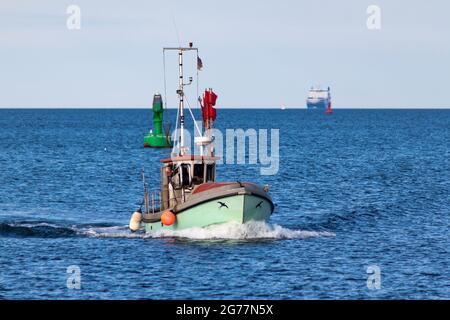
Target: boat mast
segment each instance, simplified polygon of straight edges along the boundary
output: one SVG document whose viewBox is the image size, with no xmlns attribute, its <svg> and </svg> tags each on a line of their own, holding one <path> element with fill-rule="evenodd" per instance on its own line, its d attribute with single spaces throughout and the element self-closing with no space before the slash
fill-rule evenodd
<svg viewBox="0 0 450 320">
<path fill-rule="evenodd" d="M 180 156 L 184 156 L 184 98 L 183 85 L 184 87 L 183 80 L 183 52 L 182 48 L 180 48 L 179 53 L 179 88 L 178 93 L 179 97 L 179 101 L 180 123 L 180 151 L 179 149 Z"/>
<path fill-rule="evenodd" d="M 163 48 L 164 62 L 164 66 L 165 64 L 165 51 L 178 51 L 179 73 L 179 84 L 177 92 L 179 99 L 179 104 L 178 108 L 179 112 L 180 128 L 180 132 L 179 155 L 181 156 L 185 155 L 185 150 L 184 123 L 184 86 L 191 84 L 193 80 L 191 76 L 188 83 L 184 83 L 183 58 L 183 51 L 196 51 L 198 56 L 198 48 L 193 47 L 192 41 L 190 42 L 188 47 L 167 47 Z M 197 73 L 197 84 L 198 82 L 198 71 Z M 164 73 L 165 71 L 165 66 L 164 67 Z"/>
</svg>

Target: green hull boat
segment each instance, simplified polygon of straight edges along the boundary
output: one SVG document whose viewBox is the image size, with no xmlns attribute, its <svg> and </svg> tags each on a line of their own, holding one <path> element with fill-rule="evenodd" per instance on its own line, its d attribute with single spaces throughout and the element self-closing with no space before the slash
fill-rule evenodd
<svg viewBox="0 0 450 320">
<path fill-rule="evenodd" d="M 180 205 L 167 210 L 155 213 L 145 214 L 143 220 L 146 232 L 153 232 L 163 230 L 179 230 L 197 227 L 205 227 L 230 222 L 245 223 L 249 221 L 265 221 L 269 219 L 273 211 L 274 207 L 272 201 L 266 192 L 258 186 L 253 184 L 236 182 L 234 183 L 210 183 L 197 186 L 198 193 L 194 188 L 194 193 L 190 196 L 189 200 Z M 173 224 L 169 225 L 165 225 L 160 218 L 167 212 L 175 214 L 176 218 Z M 207 190 L 201 191 L 206 188 Z"/>
</svg>

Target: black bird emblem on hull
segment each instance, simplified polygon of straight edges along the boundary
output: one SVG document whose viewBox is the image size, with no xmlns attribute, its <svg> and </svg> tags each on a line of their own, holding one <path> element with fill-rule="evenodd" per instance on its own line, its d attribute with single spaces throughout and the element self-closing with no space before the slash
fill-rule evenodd
<svg viewBox="0 0 450 320">
<path fill-rule="evenodd" d="M 223 202 L 218 201 L 217 203 L 221 204 L 220 205 L 219 209 L 223 208 L 221 207 L 226 207 L 228 210 L 228 206 Z"/>
<path fill-rule="evenodd" d="M 263 201 L 260 201 L 256 206 L 255 208 L 261 208 L 261 206 L 263 203 Z"/>
</svg>

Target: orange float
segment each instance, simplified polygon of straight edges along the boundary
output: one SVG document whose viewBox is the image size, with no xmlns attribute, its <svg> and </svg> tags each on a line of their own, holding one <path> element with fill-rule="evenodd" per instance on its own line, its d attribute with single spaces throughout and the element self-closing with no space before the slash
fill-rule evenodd
<svg viewBox="0 0 450 320">
<path fill-rule="evenodd" d="M 165 226 L 169 226 L 173 224 L 175 222 L 176 218 L 175 214 L 171 211 L 165 211 L 161 216 L 161 221 Z"/>
</svg>

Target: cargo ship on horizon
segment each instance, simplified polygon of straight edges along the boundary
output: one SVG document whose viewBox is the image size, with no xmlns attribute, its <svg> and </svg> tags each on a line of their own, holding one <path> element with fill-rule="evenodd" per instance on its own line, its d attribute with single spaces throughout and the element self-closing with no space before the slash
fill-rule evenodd
<svg viewBox="0 0 450 320">
<path fill-rule="evenodd" d="M 316 88 L 312 87 L 309 91 L 308 97 L 306 103 L 307 101 L 307 108 L 310 109 L 318 109 L 325 110 L 331 102 L 330 87 L 326 89 L 321 89 L 320 87 Z"/>
</svg>

